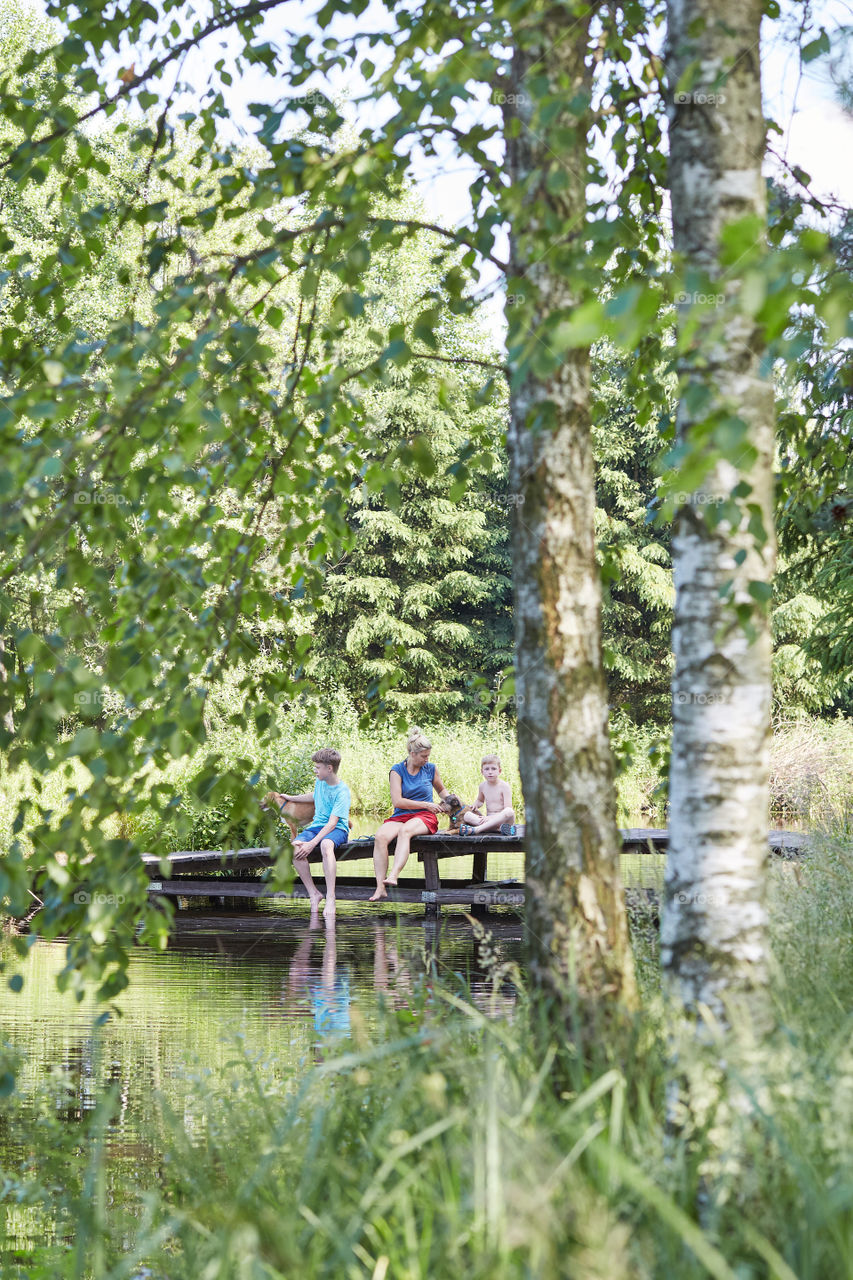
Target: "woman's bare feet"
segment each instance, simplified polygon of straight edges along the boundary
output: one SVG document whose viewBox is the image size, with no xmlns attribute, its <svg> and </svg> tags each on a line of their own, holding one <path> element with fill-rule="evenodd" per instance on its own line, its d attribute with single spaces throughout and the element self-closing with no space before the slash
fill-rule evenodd
<svg viewBox="0 0 853 1280">
<path fill-rule="evenodd" d="M 320 905 L 323 901 L 323 895 L 317 893 L 313 894 L 309 894 L 310 910 L 313 915 L 319 910 Z"/>
<path fill-rule="evenodd" d="M 398 883 L 396 879 L 391 879 L 393 878 L 387 877 L 384 882 L 385 886 L 397 887 Z"/>
<path fill-rule="evenodd" d="M 327 922 L 335 918 L 336 908 L 336 900 L 332 898 L 327 900 L 323 912 L 324 918 Z"/>
<path fill-rule="evenodd" d="M 374 893 L 370 896 L 369 901 L 378 901 L 387 898 L 387 894 L 384 883 L 383 885 L 378 885 Z"/>
</svg>

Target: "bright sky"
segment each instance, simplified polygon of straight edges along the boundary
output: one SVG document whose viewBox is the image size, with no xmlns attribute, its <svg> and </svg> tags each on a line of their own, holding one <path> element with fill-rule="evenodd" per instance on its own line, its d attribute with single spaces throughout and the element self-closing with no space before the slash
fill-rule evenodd
<svg viewBox="0 0 853 1280">
<path fill-rule="evenodd" d="M 822 197 L 832 196 L 853 207 L 853 118 L 840 107 L 826 57 L 802 66 L 792 38 L 803 18 L 803 0 L 783 0 L 782 17 L 777 21 L 764 20 L 762 74 L 766 113 L 783 128 L 782 136 L 770 135 L 770 145 L 789 164 L 799 166 L 812 176 L 812 189 Z M 473 166 L 456 156 L 448 140 L 442 153 L 433 157 L 414 155 L 412 172 L 431 217 L 449 227 L 467 223 L 472 213 L 467 189 L 475 174 Z M 321 0 L 301 0 L 270 16 L 262 30 L 274 45 L 298 31 L 316 32 L 313 16 Z M 345 106 L 343 112 L 357 124 L 374 123 L 392 111 L 390 102 L 384 112 L 374 104 L 369 110 L 345 105 L 365 92 L 366 85 L 357 72 L 349 71 L 322 87 Z M 811 8 L 811 39 L 825 26 L 832 37 L 839 27 L 853 23 L 853 7 L 844 0 L 817 0 Z M 339 40 L 368 30 L 388 30 L 388 13 L 378 0 L 373 0 L 358 21 L 341 21 L 332 29 Z M 269 81 L 265 92 L 256 78 L 251 84 L 235 82 L 229 93 L 233 95 L 235 125 L 248 102 L 277 95 L 284 86 Z M 476 120 L 487 121 L 496 117 L 498 109 L 489 103 L 485 86 L 476 105 L 471 105 L 457 123 L 461 129 Z M 199 55 L 195 66 L 186 70 L 201 92 L 220 49 L 210 49 Z M 502 301 L 499 293 L 487 305 L 488 323 L 498 337 L 503 333 Z M 483 281 L 499 284 L 497 269 L 485 263 Z M 844 65 L 848 77 L 853 80 L 853 59 L 848 48 Z M 770 154 L 765 167 L 768 175 L 779 165 Z M 370 57 L 381 66 L 381 53 L 370 51 Z M 505 257 L 506 244 L 497 244 L 498 256 Z M 282 32 L 283 14 L 287 14 L 287 31 Z M 310 82 L 300 92 L 313 88 Z M 834 58 L 838 42 L 833 40 Z"/>
<path fill-rule="evenodd" d="M 777 21 L 764 20 L 762 71 L 766 113 L 784 129 L 781 137 L 770 134 L 770 144 L 788 163 L 799 166 L 812 176 L 812 189 L 820 196 L 832 196 L 853 207 L 853 119 L 838 103 L 828 60 L 824 57 L 802 67 L 792 37 L 804 15 L 804 0 L 782 0 L 782 18 Z M 467 189 L 474 175 L 473 166 L 457 158 L 449 141 L 439 156 L 414 155 L 412 173 L 431 217 L 450 228 L 466 222 L 472 213 Z M 246 106 L 253 101 L 271 101 L 288 92 L 285 75 L 274 79 L 254 70 L 251 76 L 237 77 L 227 91 L 236 136 L 252 126 Z M 180 77 L 195 90 L 175 104 L 175 112 L 193 108 L 192 97 L 204 94 L 214 63 L 223 56 L 232 67 L 236 39 L 215 37 L 188 58 Z M 352 101 L 366 91 L 365 83 L 356 71 L 346 71 L 326 85 L 307 83 L 296 92 L 303 93 L 320 86 L 343 105 L 343 114 L 359 125 L 376 122 L 390 114 L 393 103 L 356 107 Z M 279 48 L 301 32 L 317 34 L 314 16 L 323 0 L 295 0 L 270 14 L 262 29 L 264 37 Z M 839 27 L 853 23 L 853 6 L 845 0 L 817 0 L 810 8 L 812 39 L 824 25 L 832 37 Z M 331 30 L 339 40 L 373 30 L 388 30 L 389 18 L 384 4 L 372 0 L 358 20 L 339 20 Z M 456 123 L 462 129 L 477 119 L 488 121 L 499 109 L 489 104 L 485 86 L 478 100 Z M 115 75 L 135 61 L 138 70 L 145 60 L 128 47 L 107 64 Z M 502 330 L 502 299 L 497 295 L 488 306 L 489 325 L 498 337 Z M 849 81 L 853 81 L 853 55 L 848 47 L 843 65 Z M 497 270 L 487 264 L 483 280 L 498 285 Z M 382 52 L 370 51 L 370 57 L 381 66 Z M 777 162 L 769 155 L 765 171 L 772 172 Z M 498 244 L 498 254 L 505 257 L 506 245 Z M 833 41 L 833 58 L 837 57 L 838 39 Z M 196 6 L 193 19 L 207 6 Z"/>
</svg>

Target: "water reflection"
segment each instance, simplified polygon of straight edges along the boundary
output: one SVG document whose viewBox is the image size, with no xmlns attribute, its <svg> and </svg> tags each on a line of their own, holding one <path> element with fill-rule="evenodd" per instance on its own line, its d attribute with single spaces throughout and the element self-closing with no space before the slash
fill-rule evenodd
<svg viewBox="0 0 853 1280">
<path fill-rule="evenodd" d="M 64 963 L 64 944 L 36 941 L 24 965 L 25 988 L 18 996 L 8 992 L 0 1005 L 0 1034 L 20 1059 L 19 1098 L 51 1095 L 53 1115 L 66 1124 L 78 1123 L 113 1088 L 117 1099 L 110 1137 L 134 1141 L 143 1133 L 159 1092 L 169 1099 L 187 1072 L 223 1065 L 232 1055 L 236 1037 L 246 1053 L 273 1054 L 283 1070 L 294 1072 L 352 1030 L 354 1011 L 368 1029 L 375 1022 L 380 1001 L 396 1009 L 410 1005 L 415 987 L 439 976 L 450 986 L 467 984 L 473 999 L 485 1011 L 494 1010 L 493 960 L 486 962 L 470 924 L 460 915 L 448 915 L 440 924 L 425 920 L 418 910 L 378 920 L 374 913 L 357 907 L 341 910 L 328 921 L 307 918 L 299 903 L 292 909 L 238 913 L 180 912 L 168 952 L 135 951 L 130 963 L 130 988 L 119 1001 L 123 1016 L 94 1030 L 101 1008 L 89 1000 L 79 1004 L 56 990 L 56 976 Z M 503 915 L 490 924 L 500 959 L 519 960 L 522 922 Z M 512 1008 L 513 992 L 503 983 L 502 1010 Z"/>
<path fill-rule="evenodd" d="M 350 973 L 348 966 L 339 971 L 337 965 L 336 918 L 331 916 L 325 926 L 325 942 L 319 963 L 312 955 L 319 935 L 319 925 L 313 917 L 305 936 L 294 952 L 287 980 L 283 985 L 282 1004 L 285 1017 L 299 1017 L 307 1000 L 318 1042 L 337 1039 L 350 1033 L 351 1028 L 350 1009 L 351 996 Z"/>
<path fill-rule="evenodd" d="M 19 1060 L 18 1090 L 0 1112 L 0 1180 L 10 1187 L 27 1170 L 57 1185 L 83 1176 L 86 1163 L 83 1124 L 109 1099 L 97 1120 L 104 1130 L 106 1195 L 119 1205 L 157 1174 L 168 1115 L 177 1115 L 187 1132 L 203 1132 L 204 1112 L 191 1104 L 194 1077 L 202 1082 L 241 1055 L 274 1063 L 276 1073 L 298 1075 L 309 1064 L 340 1053 L 342 1044 L 357 1026 L 369 1035 L 383 1005 L 395 1009 L 430 1007 L 434 979 L 467 994 L 486 1012 L 511 1013 L 516 998 L 513 986 L 495 975 L 502 961 L 519 960 L 522 924 L 516 917 L 495 917 L 489 958 L 464 915 L 448 914 L 441 923 L 425 920 L 418 908 L 377 919 L 375 912 L 349 904 L 329 920 L 306 917 L 302 903 L 242 913 L 188 911 L 178 915 L 168 951 L 160 954 L 140 949 L 130 958 L 130 986 L 119 1001 L 123 1016 L 96 1027 L 102 1008 L 89 999 L 81 1004 L 56 989 L 56 976 L 65 964 L 65 944 L 35 941 L 23 965 L 24 989 L 0 1000 L 0 1038 Z M 34 1205 L 6 1213 L 5 1231 L 0 1230 L 0 1276 L 9 1257 L 27 1258 L 49 1239 L 66 1238 Z M 16 965 L 7 943 L 0 942 L 0 956 Z M 62 1155 L 73 1133 L 72 1156 Z"/>
</svg>

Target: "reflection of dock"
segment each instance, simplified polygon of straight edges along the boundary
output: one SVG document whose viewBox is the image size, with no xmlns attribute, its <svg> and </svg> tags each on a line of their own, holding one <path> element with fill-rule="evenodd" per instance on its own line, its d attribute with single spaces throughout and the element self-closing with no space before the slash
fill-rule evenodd
<svg viewBox="0 0 853 1280">
<path fill-rule="evenodd" d="M 423 877 L 389 887 L 387 901 L 423 905 L 428 915 L 435 914 L 441 905 L 494 906 L 520 907 L 525 903 L 525 883 L 514 880 L 495 881 L 488 878 L 489 854 L 525 851 L 525 827 L 520 825 L 514 837 L 491 833 L 481 836 L 439 835 L 414 837 L 410 846 L 423 866 Z M 308 897 L 303 886 L 297 882 L 288 891 L 271 889 L 270 883 L 256 874 L 274 865 L 277 855 L 268 847 L 224 851 L 212 850 L 175 852 L 162 859 L 149 855 L 144 856 L 151 894 L 187 898 L 272 899 Z M 668 846 L 668 830 L 632 828 L 621 831 L 623 854 L 665 854 Z M 797 859 L 807 851 L 807 836 L 800 832 L 774 831 L 768 834 L 769 851 L 784 859 Z M 338 877 L 335 896 L 342 901 L 365 901 L 376 887 L 373 877 L 346 876 L 345 872 Z M 338 864 L 372 858 L 373 837 L 365 837 L 349 841 L 337 851 Z M 440 861 L 461 856 L 473 857 L 471 878 L 441 880 Z M 321 857 L 317 849 L 309 860 L 319 862 Z M 163 862 L 169 864 L 169 876 L 163 876 Z"/>
</svg>

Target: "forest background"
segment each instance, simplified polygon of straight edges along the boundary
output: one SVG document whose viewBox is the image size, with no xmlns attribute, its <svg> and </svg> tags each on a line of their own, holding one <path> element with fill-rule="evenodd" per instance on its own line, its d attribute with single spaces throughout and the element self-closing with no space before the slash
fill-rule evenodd
<svg viewBox="0 0 853 1280">
<path fill-rule="evenodd" d="M 82 1001 L 97 988 L 85 1060 L 143 992 L 125 991 L 130 957 L 170 941 L 168 916 L 150 898 L 138 853 L 243 841 L 276 845 L 273 820 L 258 811 L 266 786 L 301 790 L 309 778 L 311 748 L 330 739 L 342 752 L 361 819 L 385 811 L 387 765 L 402 754 L 401 731 L 414 719 L 430 730 L 445 779 L 470 796 L 482 749 L 499 749 L 518 800 L 515 730 L 524 719 L 512 672 L 509 531 L 525 514 L 507 471 L 505 355 L 485 319 L 502 228 L 508 218 L 523 252 L 536 247 L 523 180 L 495 169 L 486 127 L 458 128 L 458 101 L 507 73 L 504 41 L 535 58 L 540 9 L 520 2 L 427 6 L 433 26 L 398 5 L 376 38 L 376 62 L 329 34 L 340 13 L 360 19 L 363 0 L 325 6 L 306 41 L 282 24 L 289 41 L 289 91 L 251 105 L 256 136 L 231 146 L 227 94 L 233 73 L 223 56 L 196 111 L 182 110 L 157 81 L 158 55 L 208 31 L 167 1 L 53 7 L 58 32 L 21 8 L 0 7 L 1 895 L 30 932 L 9 931 L 0 950 L 6 982 L 38 1030 L 48 969 L 29 963 L 63 938 L 62 958 L 50 973 Z M 767 254 L 762 224 L 729 223 L 718 247 L 735 317 L 758 332 L 776 379 L 776 518 L 782 559 L 771 590 L 765 579 L 736 610 L 744 629 L 770 608 L 775 640 L 775 820 L 810 827 L 808 861 L 768 869 L 772 962 L 759 988 L 770 1026 L 745 1017 L 736 1036 L 681 1016 L 663 998 L 658 925 L 647 897 L 632 900 L 623 978 L 636 970 L 639 1010 L 603 1025 L 615 985 L 599 980 L 579 1017 L 571 935 L 543 932 L 542 898 L 560 925 L 597 924 L 588 875 L 570 911 L 571 839 L 540 842 L 539 960 L 550 948 L 566 1001 L 542 1024 L 542 966 L 521 973 L 493 948 L 491 1014 L 508 993 L 516 1018 L 487 1017 L 428 947 L 402 1007 L 382 1005 L 370 1026 L 354 1022 L 343 1056 L 295 1072 L 283 1063 L 218 1049 L 198 1069 L 175 1062 L 175 1111 L 149 1111 L 151 1149 L 108 1151 L 114 1089 L 85 1117 L 71 1071 L 40 1075 L 5 1044 L 0 1062 L 1 1116 L 12 1155 L 1 1190 L 6 1220 L 24 1222 L 26 1275 L 851 1275 L 850 210 L 816 195 L 797 165 L 772 183 Z M 620 770 L 619 817 L 664 821 L 670 716 L 671 516 L 725 459 L 748 468 L 748 427 L 684 388 L 693 439 L 675 443 L 676 357 L 712 334 L 718 295 L 673 265 L 666 218 L 666 118 L 674 87 L 660 65 L 661 8 L 653 3 L 594 6 L 608 40 L 552 42 L 551 79 L 531 77 L 530 94 L 562 156 L 583 156 L 590 170 L 539 158 L 538 214 L 553 217 L 547 272 L 571 285 L 536 316 L 535 288 L 506 284 L 507 362 L 540 387 L 592 345 L 598 560 L 603 585 L 611 733 Z M 471 183 L 477 218 L 451 232 L 411 186 L 405 142 L 446 131 L 485 175 Z M 347 50 L 378 91 L 391 82 L 401 116 L 358 131 L 324 92 L 309 86 L 318 62 L 345 70 Z M 798 61 L 830 68 L 849 108 L 850 65 L 808 6 L 766 5 L 767 22 L 786 23 Z M 209 22 L 237 25 L 243 73 L 276 75 L 259 19 L 277 0 L 213 6 Z M 614 194 L 583 130 L 595 127 L 618 158 Z M 739 528 L 749 484 L 702 520 Z M 571 97 L 577 68 L 595 63 L 599 97 Z M 723 906 L 750 924 L 755 902 L 730 893 Z M 141 71 L 123 52 L 144 47 L 155 63 Z M 571 235 L 572 198 L 581 204 L 584 235 Z M 500 119 L 508 154 L 520 124 Z M 624 894 L 598 899 L 624 919 Z M 574 11 L 570 3 L 547 9 L 551 22 Z"/>
<path fill-rule="evenodd" d="M 372 333 L 408 330 L 429 294 L 441 324 L 421 326 L 432 361 L 392 363 L 372 387 L 359 388 L 360 472 L 349 476 L 335 519 L 348 533 L 335 549 L 313 530 L 292 562 L 279 565 L 280 512 L 265 512 L 261 529 L 271 551 L 264 568 L 270 599 L 239 638 L 243 657 L 207 688 L 204 713 L 209 740 L 283 790 L 304 785 L 312 741 L 331 739 L 344 750 L 359 809 L 377 814 L 385 805 L 384 773 L 404 721 L 430 726 L 456 789 L 473 789 L 479 750 L 501 745 L 514 781 L 510 525 L 512 514 L 505 453 L 506 389 L 499 375 L 482 395 L 483 369 L 501 368 L 502 352 L 482 311 L 460 313 L 446 289 L 440 228 L 423 230 L 373 256 L 358 303 L 332 276 L 318 286 L 309 271 L 278 284 L 274 304 L 253 308 L 265 368 L 284 378 L 297 353 L 288 331 L 310 298 L 318 331 L 355 306 L 338 341 L 341 367 L 352 368 L 368 357 Z M 183 271 L 256 243 L 262 212 L 233 201 L 226 216 L 206 217 L 197 128 L 188 117 L 173 135 L 166 176 L 149 170 L 136 126 L 104 120 L 91 135 L 91 155 L 73 178 L 80 196 L 65 205 L 56 202 L 60 171 L 22 189 L 12 173 L 0 175 L 3 243 L 27 260 L 26 274 L 6 275 L 6 305 L 32 352 L 52 350 L 75 327 L 107 363 L 105 338 L 129 307 L 143 326 L 166 314 Z M 850 368 L 847 349 L 827 346 L 820 325 L 804 310 L 799 314 L 798 359 L 777 361 L 779 566 L 772 600 L 777 743 L 774 794 L 779 815 L 808 817 L 811 801 L 844 775 L 839 749 L 853 705 L 849 644 L 838 603 L 849 511 L 843 450 L 834 459 L 831 446 L 849 416 Z M 596 452 L 597 550 L 604 588 L 603 626 L 614 739 L 622 765 L 622 818 L 663 815 L 671 669 L 670 526 L 660 518 L 662 452 L 672 428 L 674 381 L 663 340 L 655 398 L 630 383 L 630 362 L 605 340 L 593 344 L 593 420 Z M 66 550 L 59 542 L 9 581 L 4 663 L 16 673 L 19 703 L 30 706 L 40 690 L 25 638 L 55 635 L 90 572 L 115 583 L 126 548 L 119 530 L 144 539 L 145 514 L 130 508 L 138 495 L 98 486 L 96 469 L 92 487 L 73 498 L 115 528 L 103 546 L 78 546 L 79 581 L 64 583 Z M 68 642 L 67 664 L 94 676 L 66 698 L 55 687 L 50 712 L 60 739 L 103 729 L 127 711 L 128 679 L 110 684 L 102 626 Z M 819 202 L 803 209 L 796 172 L 772 186 L 771 232 L 781 245 L 794 222 L 823 224 L 837 272 L 850 278 L 853 228 L 848 210 Z M 206 806 L 184 796 L 178 821 L 164 835 L 193 847 L 247 835 L 245 820 L 231 821 L 232 798 L 225 794 Z M 282 732 L 275 750 L 258 751 L 234 726 L 252 689 L 262 703 L 266 677 L 285 663 L 302 693 L 271 695 Z M 4 67 L 12 74 L 25 51 L 50 44 L 50 25 L 8 2 L 0 15 Z M 161 197 L 163 237 L 183 235 L 185 258 L 166 254 L 157 272 L 138 272 L 147 227 L 133 218 L 134 194 L 143 220 Z M 416 190 L 407 180 L 374 200 L 374 214 L 431 224 Z M 238 533 L 243 508 L 226 487 L 210 520 L 222 540 Z M 58 309 L 52 298 L 57 272 L 86 267 Z M 74 224 L 84 208 L 97 210 L 99 254 Z M 229 158 L 232 171 L 261 162 L 255 144 Z M 166 767 L 179 791 L 203 766 Z M 7 791 L 0 820 L 9 830 L 20 794 Z M 116 831 L 146 837 L 144 812 Z M 665 270 L 668 248 L 662 237 L 649 277 Z M 49 487 L 58 477 L 47 459 L 35 483 Z M 63 783 L 57 776 L 44 794 L 59 808 Z M 128 372 L 123 371 L 111 391 L 129 396 Z M 23 133 L 6 124 L 3 144 L 20 143 Z M 292 488 L 309 483 L 309 471 L 295 466 Z M 111 593 L 106 591 L 99 622 L 109 620 Z M 245 301 L 235 279 L 234 306 Z M 322 439 L 312 459 L 322 468 Z M 64 378 L 44 365 L 48 381 Z"/>
</svg>

